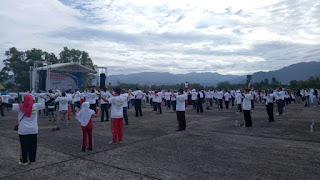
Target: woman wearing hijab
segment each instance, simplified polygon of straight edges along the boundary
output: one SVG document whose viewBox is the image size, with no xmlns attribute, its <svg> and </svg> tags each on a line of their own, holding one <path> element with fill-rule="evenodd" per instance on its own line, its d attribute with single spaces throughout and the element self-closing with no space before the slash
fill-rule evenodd
<svg viewBox="0 0 320 180">
<path fill-rule="evenodd" d="M 18 130 L 19 138 L 21 146 L 21 156 L 20 160 L 19 165 L 28 165 L 28 162 L 32 163 L 36 161 L 37 139 L 38 129 L 37 118 L 38 116 L 37 111 L 45 109 L 45 104 L 44 102 L 40 103 L 33 103 L 33 96 L 30 94 L 26 94 L 24 97 L 24 102 L 21 104 L 13 104 L 12 106 L 12 110 L 18 112 Z"/>
<path fill-rule="evenodd" d="M 90 107 L 90 103 L 89 102 L 85 102 L 83 103 L 82 104 L 82 109 L 77 113 L 76 114 L 76 119 L 80 122 L 82 131 L 83 132 L 82 147 L 82 151 L 85 152 L 87 144 L 87 134 L 88 136 L 89 142 L 89 146 L 88 150 L 92 150 L 93 144 L 92 130 L 93 130 L 92 116 L 98 116 L 99 111 L 99 107 L 98 106 L 96 112 L 95 112 L 88 107 Z"/>
</svg>

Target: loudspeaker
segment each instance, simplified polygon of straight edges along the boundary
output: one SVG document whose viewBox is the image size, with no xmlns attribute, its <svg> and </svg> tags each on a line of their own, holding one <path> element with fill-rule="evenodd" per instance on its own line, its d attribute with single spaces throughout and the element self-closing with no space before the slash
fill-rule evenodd
<svg viewBox="0 0 320 180">
<path fill-rule="evenodd" d="M 100 76 L 100 88 L 102 91 L 105 87 L 106 89 L 105 81 L 106 83 L 106 75 L 103 73 L 101 73 Z"/>
<path fill-rule="evenodd" d="M 40 70 L 39 75 L 39 90 L 46 90 L 46 79 L 47 75 L 46 74 L 46 70 Z"/>
</svg>

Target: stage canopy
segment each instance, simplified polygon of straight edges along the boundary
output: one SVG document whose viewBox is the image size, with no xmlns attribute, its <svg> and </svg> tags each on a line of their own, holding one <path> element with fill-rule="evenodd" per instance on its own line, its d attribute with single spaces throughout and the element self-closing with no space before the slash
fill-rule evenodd
<svg viewBox="0 0 320 180">
<path fill-rule="evenodd" d="M 59 71 L 68 72 L 85 73 L 96 73 L 98 72 L 94 70 L 82 65 L 78 63 L 72 62 L 68 63 L 62 63 L 50 65 L 36 68 L 34 70 L 38 71 L 42 70 L 46 70 L 50 69 L 52 71 Z"/>
<path fill-rule="evenodd" d="M 35 91 L 42 90 L 56 89 L 63 90 L 76 90 L 81 88 L 83 73 L 86 73 L 97 74 L 97 71 L 89 68 L 85 66 L 78 63 L 71 62 L 69 63 L 63 63 L 50 65 L 36 68 L 33 69 L 33 73 L 31 74 L 32 84 L 32 89 L 37 90 Z"/>
</svg>

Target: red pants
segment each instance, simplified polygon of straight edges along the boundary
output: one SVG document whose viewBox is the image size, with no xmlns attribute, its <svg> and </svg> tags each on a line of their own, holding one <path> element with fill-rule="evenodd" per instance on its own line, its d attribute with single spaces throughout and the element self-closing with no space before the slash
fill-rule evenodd
<svg viewBox="0 0 320 180">
<path fill-rule="evenodd" d="M 121 118 L 111 118 L 111 131 L 113 135 L 113 143 L 116 143 L 118 141 L 122 141 L 123 133 L 123 117 Z"/>
<path fill-rule="evenodd" d="M 186 98 L 185 103 L 185 107 L 188 107 L 188 100 Z"/>
<path fill-rule="evenodd" d="M 93 147 L 93 138 L 92 133 L 93 125 L 92 120 L 91 118 L 87 126 L 81 126 L 81 128 L 83 132 L 82 147 L 82 149 L 86 149 L 87 141 L 87 136 L 88 134 L 89 142 L 89 147 Z"/>
</svg>

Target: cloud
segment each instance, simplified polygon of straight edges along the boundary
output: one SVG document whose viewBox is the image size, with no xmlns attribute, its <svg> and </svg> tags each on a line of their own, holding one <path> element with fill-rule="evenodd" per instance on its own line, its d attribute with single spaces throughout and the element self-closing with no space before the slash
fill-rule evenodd
<svg viewBox="0 0 320 180">
<path fill-rule="evenodd" d="M 127 74 L 141 72 L 168 72 L 173 73 L 204 72 L 216 72 L 224 74 L 246 74 L 261 71 L 275 70 L 294 63 L 310 61 L 320 61 L 320 13 L 320 2 L 316 0 L 271 0 L 267 1 L 245 0 L 241 1 L 237 0 L 216 1 L 212 0 L 157 0 L 153 1 L 145 0 L 64 0 L 59 1 L 31 0 L 24 4 L 21 0 L 5 0 L 0 8 L 0 22 L 3 26 L 0 35 L 0 47 L 1 53 L 13 46 L 21 50 L 37 48 L 58 54 L 64 46 L 88 51 L 95 64 L 108 66 L 110 74 Z M 0 58 L 4 59 L 3 53 Z"/>
</svg>

